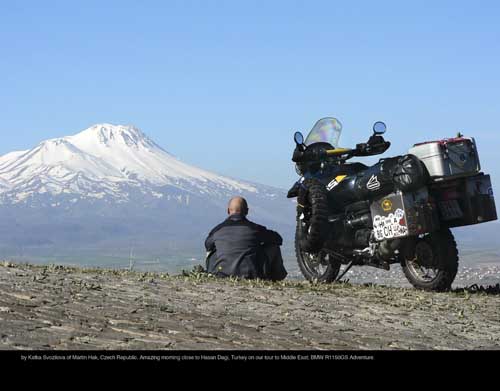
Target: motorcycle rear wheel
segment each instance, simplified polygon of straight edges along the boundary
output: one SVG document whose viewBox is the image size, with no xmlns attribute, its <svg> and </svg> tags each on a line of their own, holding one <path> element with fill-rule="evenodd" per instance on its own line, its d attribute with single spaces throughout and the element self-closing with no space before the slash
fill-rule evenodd
<svg viewBox="0 0 500 391">
<path fill-rule="evenodd" d="M 446 228 L 426 235 L 417 241 L 414 254 L 411 256 L 403 258 L 402 263 L 403 272 L 408 280 L 415 288 L 428 291 L 435 291 L 440 292 L 450 290 L 457 273 L 459 261 L 457 246 L 452 233 L 450 229 Z"/>
</svg>

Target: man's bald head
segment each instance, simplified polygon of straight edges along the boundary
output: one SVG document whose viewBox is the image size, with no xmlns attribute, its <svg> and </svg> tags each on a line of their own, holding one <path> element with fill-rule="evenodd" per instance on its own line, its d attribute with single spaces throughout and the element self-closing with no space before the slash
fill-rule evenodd
<svg viewBox="0 0 500 391">
<path fill-rule="evenodd" d="M 236 214 L 240 214 L 245 217 L 248 213 L 248 209 L 249 210 L 247 201 L 242 197 L 234 197 L 229 201 L 228 210 L 228 214 L 231 215 Z"/>
</svg>

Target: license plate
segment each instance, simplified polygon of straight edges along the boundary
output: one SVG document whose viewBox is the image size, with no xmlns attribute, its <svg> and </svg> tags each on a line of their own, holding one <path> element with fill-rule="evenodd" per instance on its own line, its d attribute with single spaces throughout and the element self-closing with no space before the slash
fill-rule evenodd
<svg viewBox="0 0 500 391">
<path fill-rule="evenodd" d="M 445 221 L 450 220 L 458 219 L 463 217 L 463 213 L 457 200 L 449 200 L 447 201 L 443 201 L 439 203 L 441 214 L 443 218 Z"/>
</svg>

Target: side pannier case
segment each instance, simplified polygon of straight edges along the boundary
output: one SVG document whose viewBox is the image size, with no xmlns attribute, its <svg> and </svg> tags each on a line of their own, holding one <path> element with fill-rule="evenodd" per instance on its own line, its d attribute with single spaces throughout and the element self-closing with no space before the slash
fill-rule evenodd
<svg viewBox="0 0 500 391">
<path fill-rule="evenodd" d="M 455 227 L 471 225 L 497 220 L 497 214 L 490 176 L 482 174 L 464 178 L 460 178 L 452 181 L 445 181 L 436 183 L 433 188 L 438 191 L 433 192 L 437 198 L 436 200 L 442 221 L 449 227 Z"/>
</svg>

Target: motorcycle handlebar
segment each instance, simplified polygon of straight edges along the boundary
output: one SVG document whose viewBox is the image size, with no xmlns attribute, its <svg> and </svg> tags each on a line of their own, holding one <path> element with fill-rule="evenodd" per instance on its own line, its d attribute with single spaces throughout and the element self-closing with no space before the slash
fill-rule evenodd
<svg viewBox="0 0 500 391">
<path fill-rule="evenodd" d="M 326 150 L 326 155 L 331 156 L 336 156 L 349 154 L 353 152 L 354 152 L 354 150 L 346 148 L 335 148 L 337 149 Z"/>
<path fill-rule="evenodd" d="M 357 156 L 368 156 L 377 155 L 383 153 L 390 147 L 391 143 L 385 141 L 375 144 L 365 143 L 367 144 L 358 144 L 355 149 L 351 149 L 339 148 L 331 150 L 326 150 L 326 156 L 340 156 L 344 155 Z"/>
<path fill-rule="evenodd" d="M 329 150 L 323 149 L 317 149 L 301 151 L 297 149 L 294 152 L 292 160 L 298 163 L 303 162 L 307 162 L 320 161 L 333 156 L 339 156 L 352 155 L 355 150 L 342 148 L 334 149 Z"/>
<path fill-rule="evenodd" d="M 385 142 L 374 144 L 367 143 L 365 144 L 358 144 L 355 149 L 344 148 L 326 149 L 301 150 L 297 149 L 294 152 L 292 160 L 297 163 L 310 161 L 320 161 L 329 157 L 333 157 L 337 156 L 339 157 L 343 156 L 347 159 L 354 156 L 368 156 L 380 154 L 386 151 L 391 144 L 384 141 Z"/>
</svg>

